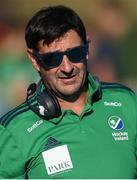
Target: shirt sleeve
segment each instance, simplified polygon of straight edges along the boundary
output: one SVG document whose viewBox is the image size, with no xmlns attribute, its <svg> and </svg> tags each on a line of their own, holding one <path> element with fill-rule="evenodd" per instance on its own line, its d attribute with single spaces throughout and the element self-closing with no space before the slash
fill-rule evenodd
<svg viewBox="0 0 137 180">
<path fill-rule="evenodd" d="M 22 180 L 25 176 L 24 163 L 23 157 L 19 148 L 15 140 L 12 135 L 7 129 L 0 125 L 0 179 L 5 179 L 18 178 L 22 178 Z"/>
<path fill-rule="evenodd" d="M 135 100 L 136 104 L 135 105 L 136 113 L 136 145 L 135 146 L 136 158 L 137 160 L 137 94 L 135 98 L 136 102 Z M 136 167 L 136 172 L 135 179 L 137 179 L 137 169 Z"/>
</svg>

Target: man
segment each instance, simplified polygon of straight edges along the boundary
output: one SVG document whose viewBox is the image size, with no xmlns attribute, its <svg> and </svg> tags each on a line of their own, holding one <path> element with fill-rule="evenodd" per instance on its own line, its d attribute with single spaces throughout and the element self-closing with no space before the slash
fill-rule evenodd
<svg viewBox="0 0 137 180">
<path fill-rule="evenodd" d="M 88 47 L 89 43 L 86 34 L 85 28 L 79 16 L 72 10 L 63 6 L 56 6 L 43 9 L 37 12 L 27 24 L 25 37 L 28 49 L 28 56 L 36 70 L 38 71 L 41 77 L 41 81 L 37 84 L 32 84 L 28 89 L 26 101 L 22 104 L 1 118 L 0 135 L 0 178 L 29 178 L 48 179 L 53 178 L 58 179 L 62 178 L 66 179 L 77 178 L 135 178 L 137 165 L 136 160 L 136 123 L 137 119 L 136 112 L 136 105 L 135 94 L 129 89 L 123 86 L 116 84 L 100 83 L 87 72 Z"/>
</svg>

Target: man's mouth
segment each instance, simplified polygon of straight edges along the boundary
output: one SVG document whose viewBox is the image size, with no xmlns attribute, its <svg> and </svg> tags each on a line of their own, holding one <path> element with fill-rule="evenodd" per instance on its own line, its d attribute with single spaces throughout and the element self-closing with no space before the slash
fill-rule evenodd
<svg viewBox="0 0 137 180">
<path fill-rule="evenodd" d="M 71 79 L 75 77 L 76 75 L 75 73 L 74 75 L 68 76 L 61 76 L 58 78 L 63 79 Z"/>
<path fill-rule="evenodd" d="M 73 85 L 77 82 L 76 81 L 77 74 L 72 74 L 74 75 L 65 76 L 67 75 L 60 76 L 59 78 L 62 84 L 63 83 L 65 85 Z"/>
</svg>

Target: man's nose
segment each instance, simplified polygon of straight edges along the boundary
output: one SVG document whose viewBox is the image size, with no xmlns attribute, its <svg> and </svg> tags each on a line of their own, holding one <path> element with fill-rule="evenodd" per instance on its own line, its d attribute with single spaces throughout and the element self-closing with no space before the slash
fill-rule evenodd
<svg viewBox="0 0 137 180">
<path fill-rule="evenodd" d="M 63 57 L 62 64 L 61 62 L 60 67 L 61 71 L 63 71 L 67 73 L 70 73 L 71 72 L 73 68 L 73 64 L 68 58 L 65 54 Z"/>
</svg>

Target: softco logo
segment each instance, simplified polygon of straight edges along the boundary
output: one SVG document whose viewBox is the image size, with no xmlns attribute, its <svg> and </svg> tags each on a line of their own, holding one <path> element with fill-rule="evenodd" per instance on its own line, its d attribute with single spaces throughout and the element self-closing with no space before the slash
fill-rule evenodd
<svg viewBox="0 0 137 180">
<path fill-rule="evenodd" d="M 109 126 L 113 129 L 115 130 L 119 130 L 123 129 L 124 125 L 124 124 L 121 118 L 117 116 L 111 116 L 110 118 L 109 116 L 108 122 Z"/>
<path fill-rule="evenodd" d="M 104 104 L 106 106 L 110 106 L 121 107 L 123 105 L 119 102 L 109 102 L 105 101 Z"/>
<path fill-rule="evenodd" d="M 43 123 L 43 120 L 38 120 L 40 121 L 36 121 L 31 127 L 27 128 L 27 131 L 30 133 L 41 124 Z"/>
</svg>

